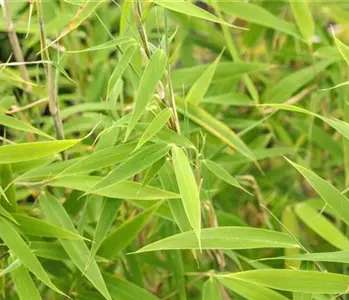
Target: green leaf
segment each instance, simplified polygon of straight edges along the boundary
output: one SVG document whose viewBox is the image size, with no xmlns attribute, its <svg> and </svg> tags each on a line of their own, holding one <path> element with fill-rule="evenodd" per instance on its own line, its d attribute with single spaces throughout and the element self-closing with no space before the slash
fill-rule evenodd
<svg viewBox="0 0 349 300">
<path fill-rule="evenodd" d="M 133 283 L 116 277 L 105 273 L 105 280 L 110 291 L 111 295 L 114 299 L 123 300 L 135 300 L 139 299 L 146 300 L 158 300 L 158 298 L 151 294 L 149 292 Z"/>
<path fill-rule="evenodd" d="M 208 103 L 224 105 L 239 106 L 250 106 L 254 105 L 254 101 L 244 94 L 229 92 L 230 93 L 219 94 L 206 97 L 201 100 L 201 103 Z"/>
<path fill-rule="evenodd" d="M 261 63 L 253 62 L 219 62 L 216 67 L 216 71 L 211 82 L 216 83 L 220 81 L 224 81 L 228 79 L 232 80 L 233 79 L 239 78 L 243 75 L 248 73 L 266 70 L 272 66 L 270 65 Z M 191 87 L 196 81 L 198 77 L 202 75 L 210 66 L 210 64 L 201 64 L 196 66 L 176 69 L 171 72 L 171 75 L 174 89 L 181 91 L 185 88 Z"/>
<path fill-rule="evenodd" d="M 9 264 L 5 269 L 1 270 L 0 275 L 0 277 L 4 277 L 2 276 L 9 274 L 20 267 L 22 264 L 20 260 L 18 259 L 10 259 L 9 262 Z"/>
<path fill-rule="evenodd" d="M 216 70 L 217 65 L 219 62 L 223 53 L 222 51 L 221 53 L 216 59 L 204 72 L 196 81 L 191 87 L 187 95 L 186 96 L 185 101 L 194 105 L 199 105 L 202 99 L 205 95 L 210 85 Z"/>
<path fill-rule="evenodd" d="M 94 192 L 98 195 L 113 198 L 121 199 L 144 200 L 150 200 L 173 199 L 180 197 L 178 194 L 150 186 L 146 186 L 142 187 L 140 183 L 133 182 L 129 181 L 125 181 L 120 183 L 104 189 Z M 64 187 L 68 188 L 75 189 L 86 192 L 93 186 L 100 182 L 102 178 L 95 176 L 69 176 L 50 182 L 47 185 L 54 186 Z"/>
<path fill-rule="evenodd" d="M 176 132 L 166 127 L 163 127 L 157 132 L 155 137 L 153 137 L 153 141 L 158 141 L 163 143 L 174 144 L 187 148 L 195 148 L 191 141 L 184 136 L 179 134 Z M 141 131 L 142 133 L 146 130 L 148 125 L 143 123 L 138 123 L 135 128 L 137 131 Z"/>
<path fill-rule="evenodd" d="M 347 139 L 349 140 L 349 125 L 348 123 L 334 118 L 330 118 L 319 115 L 309 111 L 300 107 L 295 106 L 286 104 L 263 104 L 258 106 L 270 106 L 279 109 L 297 112 L 302 113 L 309 115 L 314 116 L 320 119 L 325 122 L 341 134 Z"/>
<path fill-rule="evenodd" d="M 315 33 L 315 26 L 313 18 L 307 2 L 303 0 L 294 1 L 290 0 L 292 1 L 289 1 L 293 14 L 294 17 L 298 26 L 299 30 L 304 38 L 308 43 L 311 43 L 311 41 Z"/>
<path fill-rule="evenodd" d="M 235 26 L 226 22 L 205 10 L 188 1 L 182 0 L 173 1 L 169 0 L 155 0 L 155 3 L 167 9 L 184 14 L 190 16 L 221 24 L 233 27 L 240 28 L 242 27 Z"/>
<path fill-rule="evenodd" d="M 112 300 L 101 274 L 99 267 L 94 259 L 91 260 L 89 265 L 86 268 L 86 263 L 90 256 L 89 250 L 84 242 L 80 240 L 75 240 L 59 239 L 60 243 L 68 254 L 71 260 L 75 265 L 102 295 L 107 299 Z M 49 221 L 58 225 L 72 232 L 76 232 L 73 223 L 57 198 L 47 193 L 42 193 L 39 200 L 41 208 L 45 216 Z"/>
<path fill-rule="evenodd" d="M 97 151 L 89 155 L 84 155 L 86 156 L 71 159 L 67 161 L 61 161 L 33 169 L 17 177 L 16 180 L 40 179 L 41 178 L 45 179 L 52 178 L 59 178 L 64 176 L 79 175 L 77 174 L 87 173 L 116 164 L 128 158 L 130 153 L 135 149 L 136 143 L 128 143 L 113 147 L 109 147 L 105 149 Z"/>
<path fill-rule="evenodd" d="M 300 261 L 328 262 L 335 263 L 340 263 L 349 264 L 349 250 L 345 250 L 343 251 L 324 252 L 314 253 L 300 254 L 285 256 L 283 256 L 267 258 L 266 259 L 270 260 L 291 259 L 289 260 Z"/>
<path fill-rule="evenodd" d="M 340 53 L 348 65 L 349 65 L 349 47 L 346 45 L 341 41 L 334 35 L 333 35 L 337 48 Z"/>
<path fill-rule="evenodd" d="M 70 50 L 66 51 L 66 53 L 71 54 L 82 53 L 86 52 L 90 52 L 102 50 L 112 49 L 116 49 L 118 45 L 120 47 L 126 44 L 131 44 L 130 47 L 132 47 L 135 40 L 129 37 L 119 37 L 112 40 L 102 44 L 86 48 L 79 50 Z"/>
<path fill-rule="evenodd" d="M 176 146 L 172 146 L 172 157 L 175 174 L 182 201 L 186 214 L 191 226 L 195 233 L 200 247 L 201 216 L 201 210 L 200 199 L 198 189 L 193 172 L 191 168 L 190 163 L 184 151 L 180 148 Z"/>
<path fill-rule="evenodd" d="M 329 66 L 334 63 L 335 60 L 331 59 L 332 60 L 327 60 L 321 61 L 317 63 L 313 66 L 306 67 L 298 71 L 294 72 L 287 76 L 283 76 L 281 80 L 267 89 L 263 95 L 263 99 L 265 103 L 281 103 L 287 100 L 296 92 L 301 88 L 313 80 L 318 73 L 324 70 Z M 314 71 L 314 66 L 316 69 L 316 74 Z"/>
<path fill-rule="evenodd" d="M 190 118 L 191 120 L 199 125 L 215 136 L 230 147 L 238 151 L 244 156 L 248 158 L 252 161 L 256 160 L 255 156 L 245 143 L 241 140 L 239 136 L 234 133 L 226 124 L 220 121 L 214 117 L 205 110 L 197 106 L 195 106 L 189 103 L 185 104 L 183 100 L 178 97 L 176 98 L 177 104 L 177 108 L 181 114 Z"/>
<path fill-rule="evenodd" d="M 274 15 L 269 11 L 265 9 L 260 5 L 248 2 L 238 1 L 223 1 L 219 2 L 219 6 L 224 13 L 230 14 L 247 21 L 253 23 L 261 25 L 267 27 L 272 28 L 278 31 L 283 32 L 292 36 L 299 39 L 301 38 L 296 29 L 294 25 Z"/>
<path fill-rule="evenodd" d="M 24 266 L 46 285 L 50 288 L 56 292 L 65 296 L 51 281 L 48 275 L 39 261 L 18 233 L 13 227 L 13 226 L 4 219 L 0 218 L 0 236 L 6 245 L 20 260 Z"/>
<path fill-rule="evenodd" d="M 12 128 L 18 130 L 25 132 L 35 133 L 36 134 L 50 139 L 54 139 L 52 137 L 38 129 L 20 120 L 18 120 L 12 117 L 8 116 L 4 114 L 0 114 L 0 124 L 6 127 Z"/>
<path fill-rule="evenodd" d="M 252 300 L 284 300 L 289 299 L 272 290 L 261 285 L 231 277 L 223 276 L 217 276 L 217 279 L 224 285 L 228 288 L 247 299 Z"/>
<path fill-rule="evenodd" d="M 204 165 L 216 176 L 222 180 L 226 182 L 231 185 L 243 190 L 244 191 L 249 194 L 250 194 L 247 190 L 242 187 L 236 179 L 232 176 L 220 165 L 210 160 L 203 160 Z"/>
<path fill-rule="evenodd" d="M 221 300 L 222 298 L 220 287 L 216 279 L 211 277 L 204 283 L 203 288 L 203 295 L 202 300 L 210 300 L 214 299 L 217 300 Z"/>
<path fill-rule="evenodd" d="M 74 146 L 82 140 L 77 139 L 75 140 L 64 140 L 44 142 L 40 142 L 26 143 L 10 145 L 0 146 L 0 155 L 1 159 L 0 164 L 20 162 L 46 157 L 60 152 Z"/>
<path fill-rule="evenodd" d="M 142 187 L 146 185 L 158 174 L 160 170 L 163 166 L 166 163 L 167 159 L 166 157 L 163 157 L 156 162 L 150 167 L 148 169 L 144 176 L 142 183 Z"/>
<path fill-rule="evenodd" d="M 121 224 L 118 228 L 108 235 L 101 245 L 97 255 L 99 255 L 110 260 L 112 260 L 125 248 L 132 242 L 150 219 L 154 214 L 159 207 L 159 204 L 155 204 L 135 217 Z"/>
<path fill-rule="evenodd" d="M 105 239 L 116 217 L 116 215 L 122 203 L 122 200 L 113 199 L 105 197 L 103 201 L 103 204 L 100 216 L 96 228 L 93 239 L 90 255 L 89 261 L 94 257 L 102 243 Z"/>
<path fill-rule="evenodd" d="M 109 79 L 107 89 L 107 95 L 109 96 L 111 92 L 115 85 L 122 76 L 124 72 L 130 63 L 138 48 L 139 47 L 135 44 L 136 45 L 131 45 L 125 49 L 125 50 L 114 70 Z"/>
<path fill-rule="evenodd" d="M 138 149 L 142 146 L 160 131 L 165 125 L 170 118 L 172 114 L 172 110 L 169 108 L 165 108 L 167 109 L 162 110 L 151 122 L 143 133 L 138 142 L 136 149 Z"/>
<path fill-rule="evenodd" d="M 337 214 L 345 223 L 349 225 L 349 200 L 339 191 L 333 186 L 321 178 L 311 171 L 306 168 L 299 165 L 293 162 L 286 158 L 287 161 L 295 168 L 296 168 L 326 203 L 329 207 L 333 209 Z"/>
<path fill-rule="evenodd" d="M 28 235 L 38 236 L 43 237 L 61 238 L 70 239 L 84 239 L 84 238 L 75 233 L 65 229 L 61 227 L 43 220 L 27 216 L 23 214 L 12 214 L 12 216 L 19 225 L 20 231 Z"/>
<path fill-rule="evenodd" d="M 164 144 L 155 144 L 140 150 L 132 155 L 132 156 L 110 172 L 110 173 L 94 186 L 86 193 L 96 193 L 107 188 L 113 187 L 119 183 L 126 180 L 139 173 L 163 157 L 166 156 L 171 146 Z"/>
<path fill-rule="evenodd" d="M 295 211 L 298 217 L 310 228 L 329 243 L 341 250 L 349 250 L 349 241 L 342 232 L 327 219 L 318 212 L 316 210 L 306 203 L 300 203 L 295 206 Z"/>
<path fill-rule="evenodd" d="M 349 283 L 349 276 L 336 274 L 327 272 L 306 271 L 294 270 L 282 270 L 270 269 L 268 270 L 255 270 L 236 273 L 222 276 L 226 278 L 235 278 L 246 282 L 250 282 L 262 285 L 270 288 L 287 291 L 295 292 L 327 294 L 339 294 L 344 293 L 347 291 Z"/>
<path fill-rule="evenodd" d="M 164 73 L 166 69 L 167 63 L 167 57 L 164 51 L 158 49 L 151 57 L 145 70 L 143 74 L 140 82 L 135 101 L 135 107 L 132 114 L 131 119 L 128 125 L 126 136 L 127 138 L 131 132 L 142 115 L 153 96 L 157 85 Z"/>
<path fill-rule="evenodd" d="M 0 193 L 0 207 L 10 212 L 16 212 L 18 207 L 17 203 L 16 194 L 16 190 L 13 182 L 12 165 L 10 164 L 1 164 L 1 159 L 0 161 L 0 185 L 4 193 Z M 3 210 L 1 209 L 0 209 L 1 212 Z"/>
<path fill-rule="evenodd" d="M 25 267 L 23 265 L 18 268 L 11 273 L 16 293 L 18 296 L 20 300 L 40 300 L 42 299 L 39 292 L 32 279 Z"/>
<path fill-rule="evenodd" d="M 269 230 L 245 227 L 219 227 L 215 228 L 205 228 L 201 230 L 201 249 L 244 249 L 267 248 L 298 248 L 299 246 L 291 237 L 284 233 Z M 137 251 L 137 253 L 160 250 L 181 249 L 199 249 L 196 234 L 192 231 L 190 231 L 171 236 L 146 246 Z"/>
</svg>

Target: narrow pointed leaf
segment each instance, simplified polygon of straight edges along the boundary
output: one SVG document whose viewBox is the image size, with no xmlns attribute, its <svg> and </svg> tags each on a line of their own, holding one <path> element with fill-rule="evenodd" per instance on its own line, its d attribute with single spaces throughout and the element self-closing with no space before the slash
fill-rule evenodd
<svg viewBox="0 0 349 300">
<path fill-rule="evenodd" d="M 185 99 L 185 102 L 191 103 L 194 105 L 199 105 L 202 99 L 205 95 L 210 85 L 216 70 L 217 64 L 218 64 L 223 53 L 223 51 L 216 59 L 205 71 L 197 80 L 191 87 Z"/>
<path fill-rule="evenodd" d="M 326 203 L 329 207 L 333 209 L 342 220 L 349 225 L 349 200 L 339 191 L 333 186 L 323 179 L 311 171 L 306 168 L 299 165 L 293 162 L 286 158 L 287 161 L 303 176 Z"/>
<path fill-rule="evenodd" d="M 59 239 L 60 243 L 68 254 L 71 260 L 76 266 L 105 298 L 111 300 L 111 297 L 108 291 L 96 261 L 93 258 L 86 268 L 86 263 L 90 255 L 89 251 L 85 243 L 80 240 L 75 240 Z M 39 200 L 42 209 L 46 218 L 50 221 L 72 232 L 76 232 L 73 223 L 61 204 L 55 197 L 47 193 L 42 193 Z"/>
<path fill-rule="evenodd" d="M 218 227 L 216 228 L 205 228 L 201 230 L 201 245 L 202 249 L 243 249 L 266 248 L 298 248 L 299 246 L 290 236 L 284 233 L 269 230 L 244 227 Z M 189 231 L 165 238 L 165 239 L 155 242 L 140 249 L 136 252 L 141 252 L 176 249 L 199 249 L 196 238 L 196 234 L 192 231 Z"/>
<path fill-rule="evenodd" d="M 155 0 L 155 3 L 165 8 L 190 16 L 221 24 L 234 27 L 241 28 L 230 24 L 221 19 L 205 10 L 188 1 L 182 0 L 173 1 L 171 0 Z"/>
<path fill-rule="evenodd" d="M 297 31 L 297 28 L 293 24 L 286 21 L 272 14 L 269 10 L 265 9 L 260 5 L 253 3 L 241 1 L 219 1 L 219 6 L 224 13 L 230 14 L 246 21 L 257 24 L 267 27 L 275 29 L 279 32 L 283 32 L 292 36 L 296 38 L 301 39 L 301 37 Z"/>
<path fill-rule="evenodd" d="M 12 216 L 19 225 L 20 231 L 28 235 L 38 236 L 43 237 L 61 238 L 70 239 L 84 239 L 84 238 L 75 233 L 49 222 L 35 218 L 22 214 L 12 214 Z"/>
<path fill-rule="evenodd" d="M 234 278 L 225 276 L 217 276 L 217 279 L 224 285 L 228 288 L 240 295 L 249 300 L 256 300 L 254 299 L 263 300 L 284 300 L 289 299 L 282 295 L 272 290 L 261 285 L 250 282 L 248 282 Z"/>
<path fill-rule="evenodd" d="M 203 162 L 206 167 L 216 176 L 222 180 L 226 182 L 231 185 L 243 190 L 244 191 L 250 194 L 247 190 L 243 188 L 235 178 L 231 175 L 220 165 L 210 160 L 204 160 Z"/>
<path fill-rule="evenodd" d="M 38 290 L 33 281 L 26 268 L 23 265 L 18 268 L 11 273 L 15 289 L 18 296 L 20 300 L 40 300 L 42 299 Z"/>
<path fill-rule="evenodd" d="M 334 35 L 334 39 L 338 50 L 341 54 L 344 59 L 349 66 L 349 47 L 346 45 Z"/>
<path fill-rule="evenodd" d="M 0 164 L 20 162 L 46 157 L 60 152 L 74 146 L 82 140 L 59 140 L 61 141 L 40 142 L 9 145 L 1 146 L 0 149 Z"/>
<path fill-rule="evenodd" d="M 255 161 L 256 159 L 254 154 L 242 140 L 239 136 L 234 133 L 226 124 L 220 121 L 214 117 L 205 110 L 197 106 L 195 106 L 189 103 L 185 104 L 183 100 L 178 97 L 176 99 L 177 103 L 177 107 L 182 115 L 188 116 L 191 120 L 199 125 L 215 136 L 230 147 L 234 149 L 239 152 L 250 160 Z"/>
<path fill-rule="evenodd" d="M 139 173 L 163 157 L 166 156 L 171 146 L 164 144 L 155 144 L 140 150 L 133 155 L 128 159 L 122 163 L 112 171 L 105 177 L 88 191 L 88 193 L 94 193 L 107 188 L 114 186 L 119 183 L 126 180 Z"/>
<path fill-rule="evenodd" d="M 144 176 L 144 178 L 142 182 L 142 187 L 146 185 L 158 174 L 160 170 L 166 162 L 167 158 L 165 157 L 163 157 L 156 162 L 150 167 L 149 168 Z"/>
<path fill-rule="evenodd" d="M 222 298 L 221 291 L 219 285 L 219 284 L 216 279 L 211 277 L 204 283 L 203 288 L 203 295 L 202 300 L 209 300 L 214 299 L 221 300 Z"/>
<path fill-rule="evenodd" d="M 146 300 L 160 300 L 157 297 L 148 292 L 148 291 L 129 281 L 124 280 L 108 274 L 105 274 L 105 280 L 112 296 L 114 299 L 123 300 L 135 300 L 139 299 Z"/>
<path fill-rule="evenodd" d="M 135 101 L 135 107 L 132 114 L 127 130 L 126 137 L 129 135 L 142 115 L 153 96 L 157 85 L 164 73 L 166 69 L 167 63 L 167 57 L 164 51 L 158 49 L 151 57 L 145 70 L 142 76 Z"/>
<path fill-rule="evenodd" d="M 129 65 L 138 48 L 139 47 L 135 44 L 136 45 L 131 45 L 125 49 L 125 50 L 109 79 L 107 89 L 107 95 L 109 96 L 111 92 L 111 91 L 115 85 L 121 77 L 126 69 Z"/>
<path fill-rule="evenodd" d="M 311 40 L 315 33 L 315 26 L 313 18 L 307 2 L 305 0 L 291 1 L 293 0 L 289 1 L 293 14 L 294 17 L 298 26 L 299 30 L 306 41 L 311 42 Z"/>
<path fill-rule="evenodd" d="M 38 129 L 22 121 L 6 115 L 4 114 L 0 114 L 0 124 L 6 127 L 12 128 L 18 130 L 25 132 L 35 133 L 36 134 L 50 139 L 54 139 L 52 137 Z"/>
<path fill-rule="evenodd" d="M 271 269 L 267 270 L 256 270 L 241 272 L 227 275 L 224 277 L 239 279 L 243 281 L 255 283 L 271 288 L 279 290 L 297 292 L 320 294 L 338 294 L 346 292 L 349 284 L 349 276 L 325 272 L 324 272 L 293 270 L 284 270 Z"/>
<path fill-rule="evenodd" d="M 329 243 L 339 249 L 344 250 L 349 250 L 349 241 L 342 232 L 320 213 L 310 206 L 305 203 L 295 205 L 295 211 L 298 217 L 310 228 Z"/>
<path fill-rule="evenodd" d="M 108 259 L 113 260 L 119 253 L 121 251 L 130 244 L 144 227 L 145 225 L 154 214 L 159 207 L 159 204 L 155 204 L 135 217 L 127 221 L 122 224 L 114 231 L 108 235 L 101 245 L 99 250 L 98 255 Z"/>
<path fill-rule="evenodd" d="M 39 261 L 36 257 L 31 251 L 27 244 L 23 240 L 16 230 L 13 227 L 13 226 L 4 219 L 0 218 L 0 237 L 8 247 L 21 261 L 24 266 L 46 285 L 53 290 L 58 293 L 64 295 L 51 281 L 48 275 Z"/>
<path fill-rule="evenodd" d="M 142 187 L 140 183 L 133 182 L 129 181 L 125 181 L 120 183 L 104 189 L 95 192 L 95 194 L 107 197 L 121 199 L 144 200 L 153 200 L 170 199 L 174 199 L 179 197 L 179 195 L 175 193 L 150 186 L 146 186 Z M 53 186 L 57 186 L 80 190 L 86 192 L 90 190 L 92 185 L 93 186 L 101 181 L 102 177 L 90 176 L 68 176 L 61 179 L 53 181 L 48 183 L 48 185 Z"/>
<path fill-rule="evenodd" d="M 201 207 L 199 194 L 198 189 L 192 169 L 189 162 L 188 158 L 183 150 L 176 146 L 172 146 L 172 155 L 173 165 L 178 186 L 183 204 L 186 214 L 191 226 L 197 237 L 200 249 L 200 242 L 201 220 Z"/>
<path fill-rule="evenodd" d="M 159 132 L 165 125 L 171 116 L 173 111 L 169 108 L 165 108 L 167 109 L 162 110 L 152 121 L 148 126 L 140 138 L 137 145 L 136 149 L 140 148 L 143 145 Z"/>
<path fill-rule="evenodd" d="M 104 197 L 102 209 L 96 229 L 94 235 L 89 261 L 94 257 L 102 243 L 107 236 L 109 229 L 110 229 L 118 211 L 123 201 L 120 200 Z"/>
</svg>

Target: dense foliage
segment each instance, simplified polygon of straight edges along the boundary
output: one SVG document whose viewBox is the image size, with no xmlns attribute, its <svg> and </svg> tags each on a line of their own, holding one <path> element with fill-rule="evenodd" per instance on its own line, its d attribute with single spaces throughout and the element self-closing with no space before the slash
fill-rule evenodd
<svg viewBox="0 0 349 300">
<path fill-rule="evenodd" d="M 250 299 L 254 300 L 311 299 L 347 299 L 349 251 L 349 106 L 348 90 L 349 38 L 348 34 L 349 4 L 343 1 L 210 1 L 158 0 L 148 1 L 36 0 L 22 1 L 2 0 L 0 25 L 0 299 L 140 299 L 144 300 L 167 299 Z"/>
</svg>

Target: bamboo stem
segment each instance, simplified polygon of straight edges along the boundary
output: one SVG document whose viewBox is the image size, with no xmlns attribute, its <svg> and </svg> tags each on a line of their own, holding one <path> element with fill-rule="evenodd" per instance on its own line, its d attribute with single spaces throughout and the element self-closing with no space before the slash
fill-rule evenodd
<svg viewBox="0 0 349 300">
<path fill-rule="evenodd" d="M 59 104 L 57 99 L 55 83 L 55 75 L 52 64 L 46 64 L 45 69 L 47 78 L 48 88 L 48 96 L 49 110 L 52 117 L 53 117 L 56 134 L 56 138 L 59 140 L 64 140 L 64 134 L 62 120 L 60 115 L 60 111 Z M 39 24 L 40 28 L 41 54 L 43 61 L 50 61 L 50 57 L 46 41 L 46 37 L 45 33 L 42 6 L 41 0 L 37 0 L 37 8 Z M 68 159 L 66 152 L 62 150 L 61 154 L 63 161 Z"/>
<path fill-rule="evenodd" d="M 18 63 L 25 62 L 24 58 L 18 38 L 16 33 L 14 25 L 12 20 L 10 8 L 8 4 L 8 0 L 3 0 L 2 3 L 3 14 L 7 25 L 7 30 L 9 41 L 11 45 L 15 59 Z M 28 71 L 25 64 L 19 64 L 19 68 L 22 79 L 25 81 L 25 92 L 29 94 L 31 94 L 32 90 L 32 88 L 30 84 L 30 79 Z"/>
</svg>

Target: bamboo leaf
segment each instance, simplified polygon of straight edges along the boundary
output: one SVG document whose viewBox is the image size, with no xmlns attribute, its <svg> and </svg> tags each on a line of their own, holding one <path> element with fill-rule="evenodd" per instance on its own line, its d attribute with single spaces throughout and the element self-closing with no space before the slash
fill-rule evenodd
<svg viewBox="0 0 349 300">
<path fill-rule="evenodd" d="M 339 191 L 333 186 L 321 178 L 311 171 L 306 168 L 299 165 L 286 158 L 287 161 L 303 176 L 326 203 L 329 207 L 333 209 L 337 214 L 345 223 L 349 224 L 349 214 L 347 213 L 349 208 L 349 200 Z"/>
<path fill-rule="evenodd" d="M 287 291 L 320 294 L 338 294 L 346 292 L 349 284 L 349 276 L 325 272 L 290 270 L 282 270 L 271 269 L 267 270 L 256 270 L 241 272 L 223 276 L 226 278 L 235 278 L 247 282 L 249 282 L 265 286 L 270 288 Z"/>
<path fill-rule="evenodd" d="M 215 228 L 205 228 L 201 230 L 201 249 L 243 249 L 266 248 L 299 248 L 298 244 L 290 237 L 286 234 L 274 231 L 268 230 L 245 227 L 219 227 Z M 138 253 L 152 251 L 178 249 L 199 249 L 197 242 L 196 232 L 192 231 L 181 233 L 153 243 L 142 248 L 135 253 Z"/>
<path fill-rule="evenodd" d="M 223 53 L 223 50 L 221 53 L 216 59 L 204 72 L 191 87 L 184 101 L 190 103 L 194 105 L 199 105 L 202 99 L 205 95 L 210 85 L 219 62 Z"/>
<path fill-rule="evenodd" d="M 217 276 L 217 279 L 228 288 L 247 299 L 252 300 L 258 299 L 263 300 L 284 300 L 289 299 L 272 290 L 261 285 L 231 277 L 225 276 Z"/>
<path fill-rule="evenodd" d="M 167 9 L 184 14 L 190 16 L 221 24 L 237 28 L 241 28 L 242 27 L 235 26 L 226 22 L 205 10 L 200 8 L 194 4 L 188 1 L 182 0 L 174 1 L 176 2 L 169 0 L 155 0 L 155 3 Z"/>
<path fill-rule="evenodd" d="M 204 283 L 203 288 L 203 295 L 202 300 L 209 300 L 213 299 L 220 300 L 222 299 L 222 297 L 219 285 L 216 279 L 214 278 L 210 278 Z"/>
<path fill-rule="evenodd" d="M 300 35 L 298 34 L 297 30 L 294 25 L 274 15 L 270 12 L 259 5 L 253 3 L 240 1 L 223 1 L 219 2 L 219 6 L 224 13 L 230 14 L 247 21 L 253 23 L 272 28 L 278 31 L 283 32 L 292 36 L 296 38 L 301 39 Z"/>
<path fill-rule="evenodd" d="M 40 300 L 42 299 L 38 290 L 28 272 L 24 266 L 19 266 L 19 268 L 18 268 L 11 273 L 15 289 L 18 296 L 20 300 Z"/>
<path fill-rule="evenodd" d="M 192 228 L 196 235 L 200 247 L 201 216 L 201 208 L 199 195 L 198 188 L 196 184 L 195 178 L 188 159 L 184 151 L 180 148 L 176 146 L 172 146 L 172 156 L 174 169 L 177 182 L 184 208 L 188 219 Z"/>
<path fill-rule="evenodd" d="M 86 263 L 90 255 L 89 251 L 85 243 L 80 240 L 75 240 L 59 239 L 60 243 L 68 254 L 71 260 L 75 265 L 104 297 L 104 298 L 112 300 L 101 274 L 100 270 L 95 260 L 93 258 L 85 270 Z M 55 197 L 47 193 L 42 193 L 39 200 L 42 209 L 46 218 L 50 221 L 72 232 L 76 232 L 73 224 L 71 220 L 61 204 Z"/>
<path fill-rule="evenodd" d="M 250 194 L 247 190 L 242 187 L 236 179 L 232 176 L 220 165 L 210 160 L 203 160 L 204 165 L 216 176 L 222 180 L 226 182 L 231 185 L 243 190 L 244 191 L 249 194 Z"/>
<path fill-rule="evenodd" d="M 173 111 L 169 108 L 165 108 L 167 109 L 162 110 L 151 122 L 143 133 L 138 142 L 136 149 L 138 149 L 142 146 L 160 131 L 167 122 L 171 116 Z"/>
<path fill-rule="evenodd" d="M 127 129 L 126 137 L 128 137 L 131 132 L 142 115 L 153 96 L 155 90 L 157 85 L 164 73 L 166 69 L 167 63 L 167 57 L 164 51 L 158 49 L 151 57 L 145 70 L 143 74 L 140 82 L 135 101 L 135 107 L 132 114 L 130 122 Z"/>
<path fill-rule="evenodd" d="M 6 115 L 4 114 L 0 114 L 0 124 L 6 127 L 11 128 L 25 132 L 30 132 L 50 139 L 54 139 L 52 137 L 38 129 L 22 121 Z"/>
<path fill-rule="evenodd" d="M 104 189 L 94 192 L 98 195 L 113 198 L 122 199 L 145 200 L 150 200 L 173 199 L 180 197 L 178 194 L 150 186 L 146 186 L 142 187 L 140 183 L 133 182 L 129 181 L 125 181 L 120 183 Z M 49 182 L 48 185 L 53 186 L 63 187 L 75 189 L 86 192 L 90 190 L 91 186 L 95 185 L 101 181 L 102 177 L 92 176 L 67 176 L 67 177 Z"/>
<path fill-rule="evenodd" d="M 95 193 L 101 190 L 114 186 L 119 183 L 128 179 L 145 169 L 163 157 L 166 156 L 170 148 L 170 145 L 160 144 L 155 144 L 140 150 L 132 155 L 131 157 L 122 163 L 117 167 L 113 170 L 105 177 L 88 191 L 87 193 Z"/>
<path fill-rule="evenodd" d="M 112 260 L 125 248 L 135 239 L 139 232 L 143 229 L 145 225 L 150 219 L 154 214 L 159 207 L 159 204 L 155 204 L 135 217 L 125 222 L 115 230 L 107 236 L 101 245 L 97 254 L 105 258 Z"/>
<path fill-rule="evenodd" d="M 0 155 L 1 159 L 0 164 L 13 163 L 27 161 L 45 157 L 55 154 L 72 147 L 82 140 L 61 140 L 57 141 L 41 142 L 26 143 L 10 145 L 0 146 Z"/>
<path fill-rule="evenodd" d="M 246 157 L 252 161 L 256 160 L 255 156 L 245 143 L 241 139 L 241 138 L 234 133 L 226 124 L 218 120 L 207 112 L 207 111 L 197 106 L 195 106 L 189 103 L 185 104 L 181 98 L 177 97 L 176 99 L 177 103 L 177 107 L 181 114 L 188 116 L 191 120 L 199 125 L 215 136 L 230 147 L 236 150 Z"/>
<path fill-rule="evenodd" d="M 139 46 L 135 45 L 130 45 L 130 46 L 126 48 L 124 52 L 109 79 L 107 89 L 107 95 L 109 96 L 111 92 L 115 85 L 122 76 L 124 72 L 129 65 Z"/>
<path fill-rule="evenodd" d="M 43 237 L 61 238 L 70 239 L 85 239 L 77 234 L 61 227 L 46 221 L 24 215 L 25 214 L 12 214 L 12 216 L 16 222 L 19 226 L 20 231 L 28 235 L 38 236 Z"/>
<path fill-rule="evenodd" d="M 93 241 L 89 261 L 95 256 L 100 246 L 107 236 L 109 229 L 110 229 L 118 211 L 122 203 L 122 200 L 113 199 L 105 197 L 103 201 L 103 205 L 97 226 L 94 234 Z"/>
<path fill-rule="evenodd" d="M 310 228 L 320 236 L 328 242 L 339 249 L 344 250 L 349 250 L 349 241 L 341 231 L 337 228 L 328 220 L 313 208 L 305 203 L 300 203 L 295 206 L 295 211 L 298 217 Z"/>
<path fill-rule="evenodd" d="M 4 219 L 0 218 L 0 237 L 11 251 L 19 258 L 23 265 L 35 275 L 39 279 L 46 285 L 50 288 L 56 292 L 65 296 L 65 294 L 63 293 L 53 284 L 48 275 L 39 261 L 36 257 L 31 251 L 27 244 L 23 240 L 16 230 L 13 227 L 13 226 Z"/>
<path fill-rule="evenodd" d="M 307 2 L 304 0 L 301 0 L 297 1 L 289 1 L 293 14 L 299 29 L 302 35 L 307 42 L 310 43 L 315 33 L 315 26 L 314 21 Z"/>
</svg>

